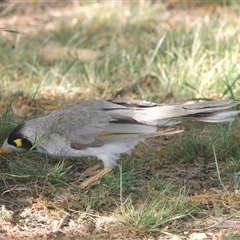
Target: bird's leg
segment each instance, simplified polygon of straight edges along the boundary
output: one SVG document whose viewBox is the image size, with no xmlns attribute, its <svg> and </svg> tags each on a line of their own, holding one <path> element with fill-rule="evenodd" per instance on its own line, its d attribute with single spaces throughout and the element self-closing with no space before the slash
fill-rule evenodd
<svg viewBox="0 0 240 240">
<path fill-rule="evenodd" d="M 80 184 L 80 188 L 83 189 L 85 189 L 92 185 L 104 175 L 112 170 L 114 168 L 104 168 L 95 175 L 87 179 L 83 182 Z"/>
<path fill-rule="evenodd" d="M 102 170 L 98 170 L 101 168 L 101 164 L 96 164 L 95 166 L 87 168 L 84 172 L 84 174 L 83 172 L 84 176 L 93 176 L 97 174 L 97 173 L 101 171 Z"/>
</svg>

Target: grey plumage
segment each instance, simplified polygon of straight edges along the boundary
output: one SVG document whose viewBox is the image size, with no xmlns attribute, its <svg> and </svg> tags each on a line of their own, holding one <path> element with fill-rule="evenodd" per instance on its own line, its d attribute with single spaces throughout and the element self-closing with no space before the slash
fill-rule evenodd
<svg viewBox="0 0 240 240">
<path fill-rule="evenodd" d="M 240 111 L 230 110 L 238 103 L 231 100 L 224 100 L 187 104 L 183 104 L 163 105 L 145 101 L 128 99 L 114 99 L 109 101 L 99 100 L 88 100 L 75 103 L 64 107 L 46 116 L 30 120 L 17 127 L 12 132 L 3 144 L 3 148 L 9 148 L 15 151 L 27 151 L 31 146 L 37 151 L 54 156 L 75 157 L 87 156 L 91 155 L 97 157 L 103 161 L 105 168 L 112 169 L 121 153 L 129 151 L 140 141 L 146 138 L 183 132 L 184 127 L 176 125 L 185 119 L 191 119 L 206 122 L 231 122 Z M 17 146 L 14 139 L 23 139 L 22 146 Z M 38 145 L 34 146 L 37 141 Z"/>
</svg>

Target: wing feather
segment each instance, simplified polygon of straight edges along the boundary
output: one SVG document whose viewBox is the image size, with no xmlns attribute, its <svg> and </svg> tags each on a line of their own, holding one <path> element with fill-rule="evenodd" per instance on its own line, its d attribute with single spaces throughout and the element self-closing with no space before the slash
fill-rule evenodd
<svg viewBox="0 0 240 240">
<path fill-rule="evenodd" d="M 184 128 L 180 126 L 172 126 L 179 123 L 185 118 L 191 118 L 198 121 L 217 122 L 231 121 L 240 111 L 229 111 L 236 103 L 231 100 L 223 100 L 207 102 L 188 104 L 162 105 L 145 101 L 127 99 L 109 100 L 111 101 L 95 100 L 88 100 L 69 105 L 49 116 L 53 118 L 50 122 L 53 123 L 50 129 L 52 130 L 56 129 L 57 132 L 68 140 L 76 147 L 82 148 L 85 146 L 96 146 L 100 145 L 106 141 L 137 139 L 177 133 L 183 131 Z"/>
</svg>

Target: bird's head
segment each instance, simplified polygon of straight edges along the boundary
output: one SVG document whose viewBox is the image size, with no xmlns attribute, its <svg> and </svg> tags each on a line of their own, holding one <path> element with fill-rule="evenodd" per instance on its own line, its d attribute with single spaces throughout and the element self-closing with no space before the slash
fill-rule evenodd
<svg viewBox="0 0 240 240">
<path fill-rule="evenodd" d="M 25 152 L 33 148 L 34 143 L 29 136 L 28 137 L 25 130 L 26 126 L 26 124 L 25 123 L 21 123 L 21 124 L 14 128 L 13 130 L 5 141 L 0 149 L 0 154 L 7 153 L 12 151 L 17 152 Z M 32 149 L 35 150 L 37 149 Z"/>
<path fill-rule="evenodd" d="M 49 130 L 49 126 L 47 123 L 48 121 L 39 120 L 41 118 L 36 118 L 31 120 L 24 122 L 14 128 L 8 137 L 0 148 L 0 155 L 5 153 L 12 152 L 16 152 L 20 153 L 29 151 L 30 150 L 36 152 L 42 153 L 48 155 L 55 155 L 55 152 L 51 154 L 51 150 L 54 150 L 54 146 L 56 146 L 56 139 L 53 135 L 57 130 Z M 62 141 L 60 136 L 61 146 L 64 145 L 64 141 Z"/>
</svg>

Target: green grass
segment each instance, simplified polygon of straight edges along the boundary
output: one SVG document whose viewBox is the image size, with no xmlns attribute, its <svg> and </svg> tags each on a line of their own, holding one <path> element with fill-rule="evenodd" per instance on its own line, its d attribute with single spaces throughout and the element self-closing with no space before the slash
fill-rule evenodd
<svg viewBox="0 0 240 240">
<path fill-rule="evenodd" d="M 7 105 L 6 110 L 1 114 L 0 129 L 1 133 L 0 136 L 0 141 L 3 142 L 5 140 L 9 133 L 15 126 L 14 122 L 15 122 L 13 111 L 10 105 L 11 104 Z"/>
<path fill-rule="evenodd" d="M 1 144 L 15 125 L 31 115 L 31 117 L 48 110 L 48 106 L 61 105 L 66 102 L 89 98 L 104 99 L 127 96 L 160 102 L 183 102 L 193 99 L 209 99 L 230 98 L 239 100 L 240 89 L 239 80 L 240 73 L 239 50 L 239 19 L 240 7 L 237 1 L 222 1 L 223 4 L 209 11 L 205 0 L 202 5 L 189 9 L 184 5 L 170 9 L 167 4 L 146 2 L 132 3 L 87 2 L 73 9 L 71 4 L 66 4 L 65 8 L 61 7 L 61 17 L 40 18 L 36 25 L 27 24 L 24 28 L 20 22 L 0 30 L 0 101 L 1 105 L 0 134 Z M 228 175 L 235 190 L 239 189 L 239 180 L 234 174 L 239 171 L 239 120 L 231 125 L 187 124 L 187 132 L 178 136 L 174 142 L 162 147 L 159 155 L 153 154 L 158 145 L 148 149 L 148 154 L 140 156 L 122 156 L 118 166 L 101 180 L 101 184 L 93 187 L 83 193 L 75 187 L 79 182 L 72 174 L 73 160 L 56 160 L 32 153 L 28 155 L 9 154 L 0 159 L 0 190 L 5 193 L 0 197 L 0 202 L 9 201 L 17 201 L 14 206 L 23 206 L 15 199 L 7 196 L 6 189 L 12 193 L 15 189 L 29 189 L 28 193 L 36 199 L 40 198 L 50 202 L 56 211 L 62 210 L 71 213 L 71 220 L 79 224 L 96 221 L 98 214 L 109 215 L 119 220 L 126 227 L 137 229 L 142 232 L 168 233 L 180 231 L 182 221 L 195 221 L 196 209 L 188 204 L 188 189 L 183 191 L 152 171 L 144 169 L 150 162 L 161 158 L 181 163 L 190 164 L 202 159 L 207 163 L 219 163 L 222 168 L 219 173 Z M 22 101 L 21 96 L 36 100 L 27 111 L 19 115 L 14 114 L 14 104 Z M 2 206 L 0 218 L 11 218 L 13 212 Z M 33 213 L 33 208 L 16 214 L 27 217 Z M 81 162 L 83 171 L 92 160 L 85 158 L 86 164 Z M 15 12 L 11 8 L 9 13 L 2 13 L 9 17 Z M 53 10 L 49 7 L 46 12 L 42 10 L 42 16 Z M 211 216 L 212 212 L 207 207 L 203 209 Z M 219 191 L 225 191 L 219 182 Z M 39 106 L 41 99 L 45 99 L 44 104 Z M 231 239 L 231 233 L 224 238 Z M 32 114 L 32 109 L 39 110 Z"/>
<path fill-rule="evenodd" d="M 128 226 L 137 228 L 147 232 L 155 232 L 169 233 L 163 228 L 168 224 L 173 224 L 174 220 L 182 219 L 187 217 L 191 217 L 191 214 L 194 213 L 194 209 L 188 205 L 186 199 L 183 194 L 174 194 L 176 195 L 168 194 L 168 189 L 166 188 L 159 193 L 150 195 L 143 201 L 138 204 L 133 204 L 131 197 L 127 198 L 123 205 L 119 207 L 120 211 L 119 221 L 123 224 Z"/>
<path fill-rule="evenodd" d="M 2 69 L 0 73 L 4 88 L 11 86 L 11 90 L 16 91 L 20 88 L 28 95 L 34 93 L 41 81 L 39 92 L 47 87 L 61 87 L 69 89 L 79 86 L 84 89 L 89 89 L 88 98 L 109 98 L 126 89 L 126 94 L 139 96 L 158 101 L 166 100 L 160 95 L 169 96 L 177 96 L 179 100 L 194 98 L 209 98 L 230 96 L 228 86 L 238 77 L 240 68 L 238 58 L 239 47 L 235 22 L 225 9 L 224 13 L 216 11 L 212 13 L 210 18 L 208 13 L 205 18 L 197 17 L 195 21 L 189 22 L 185 17 L 180 20 L 169 12 L 160 4 L 151 4 L 146 2 L 142 4 L 135 3 L 119 4 L 119 12 L 114 11 L 114 5 L 106 4 L 93 4 L 84 6 L 81 10 L 81 14 L 75 14 L 71 17 L 63 17 L 52 22 L 53 27 L 49 30 L 42 23 L 30 33 L 19 34 L 7 33 L 5 37 L 0 39 Z M 90 49 L 100 56 L 87 61 L 83 59 L 88 56 L 77 58 L 77 52 L 83 49 Z M 236 82 L 232 87 L 234 96 L 239 94 L 239 87 Z M 166 19 L 163 14 L 171 14 Z M 64 54 L 63 47 L 69 50 Z M 148 75 L 153 77 L 146 81 Z M 45 51 L 47 46 L 51 47 Z M 48 55 L 52 56 L 50 61 Z M 24 86 L 28 86 L 26 91 Z"/>
<path fill-rule="evenodd" d="M 231 240 L 238 239 L 240 236 L 239 234 L 234 234 L 230 233 L 224 236 L 224 240 Z"/>
<path fill-rule="evenodd" d="M 199 123 L 203 126 L 206 128 L 199 129 L 199 124 L 192 124 L 188 133 L 182 135 L 180 141 L 176 144 L 172 146 L 172 160 L 181 160 L 184 162 L 193 162 L 199 159 L 204 159 L 205 162 L 211 161 L 214 158 L 213 147 L 215 148 L 218 156 L 218 160 L 224 160 L 232 158 L 236 158 L 240 155 L 239 148 L 238 136 L 236 136 L 232 133 L 239 127 L 239 122 L 232 124 L 213 125 Z"/>
</svg>

